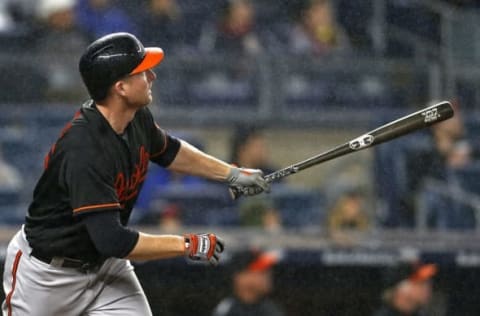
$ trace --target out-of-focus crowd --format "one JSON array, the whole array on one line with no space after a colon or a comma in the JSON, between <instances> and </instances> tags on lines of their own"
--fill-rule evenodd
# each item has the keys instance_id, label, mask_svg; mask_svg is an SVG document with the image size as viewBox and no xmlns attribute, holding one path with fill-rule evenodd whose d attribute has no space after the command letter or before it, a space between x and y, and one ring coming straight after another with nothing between
<instances>
[{"instance_id":1,"label":"out-of-focus crowd","mask_svg":"<svg viewBox=\"0 0 480 316\"><path fill-rule=\"evenodd\" d=\"M340 24L336 21L335 12L330 1L324 0L302 1L292 1L289 5L271 3L271 13L277 13L280 8L285 8L284 15L273 17L267 12L257 12L253 2L246 0L222 1L206 1L201 4L193 2L186 4L172 0L118 1L106 0L42 0L38 1L24 0L3 1L0 10L0 32L5 36L33 33L38 37L39 47L50 49L67 49L77 52L82 49L87 42L102 35L117 31L124 31L134 33L147 45L159 45L169 52L177 52L183 49L192 49L207 53L214 52L240 54L257 54L265 50L272 51L278 47L287 47L283 41L287 40L291 51L301 53L309 52L320 55L333 51L347 50L350 46L348 37ZM282 25L280 30L274 29L281 24L286 21L289 25ZM193 11L200 17L188 13Z\"/></svg>"},{"instance_id":2,"label":"out-of-focus crowd","mask_svg":"<svg viewBox=\"0 0 480 316\"><path fill-rule=\"evenodd\" d=\"M145 44L163 47L168 55L236 55L254 57L266 53L278 55L289 54L320 58L328 56L347 56L369 51L371 44L370 29L364 18L367 5L358 1L303 0L291 1L257 1L241 0L207 1L144 0L140 1L86 0L7 0L0 3L0 39L7 53L14 50L18 54L35 52L38 64L48 68L48 85L44 88L54 100L65 102L79 99L78 88L82 84L76 70L78 57L90 40L111 32L124 31L135 33ZM375 207L367 206L367 200L372 200L371 192L354 181L333 181L330 189L323 193L298 191L281 184L267 197L246 200L234 206L227 196L221 195L215 186L200 179L174 174L153 166L138 202L134 220L139 224L160 223L164 229L173 230L182 225L233 225L260 226L273 233L284 226L299 227L321 222L336 240L343 243L351 243L350 236L341 232L352 230L365 231L376 225L391 227L415 227L421 224L426 228L445 229L471 229L476 226L477 198L466 175L476 174L477 144L472 140L460 114L454 119L436 127L431 132L404 143L386 144L375 151L374 200L380 202ZM271 163L262 129L244 126L232 133L230 162L246 167L263 169L267 173L276 169ZM0 161L0 181L6 191L15 191L22 187L23 175L15 167L17 161L7 153L7 158ZM477 1L447 1L459 6L476 7ZM11 87L20 86L17 96L28 94L31 89L15 84ZM201 211L205 222L193 221L197 218L192 210ZM400 0L398 10L410 10ZM201 148L203 140L189 139ZM43 87L43 80L35 80L35 85ZM3 150L18 149L17 143ZM7 193L5 200L12 202ZM390 17L395 20L403 15ZM25 167L23 162L16 165Z\"/></svg>"}]
</instances>

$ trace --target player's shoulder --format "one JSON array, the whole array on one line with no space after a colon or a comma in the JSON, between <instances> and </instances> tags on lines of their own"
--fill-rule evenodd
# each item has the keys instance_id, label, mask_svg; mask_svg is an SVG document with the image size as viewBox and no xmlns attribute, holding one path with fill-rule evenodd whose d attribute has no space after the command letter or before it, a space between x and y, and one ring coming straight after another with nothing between
<instances>
[{"instance_id":1,"label":"player's shoulder","mask_svg":"<svg viewBox=\"0 0 480 316\"><path fill-rule=\"evenodd\" d=\"M58 145L61 145L68 149L80 149L91 148L99 144L99 139L102 139L101 134L105 134L109 131L105 124L102 124L102 119L95 109L91 105L93 101L85 102L64 129L59 140Z\"/></svg>"},{"instance_id":2,"label":"player's shoulder","mask_svg":"<svg viewBox=\"0 0 480 316\"><path fill-rule=\"evenodd\" d=\"M92 137L91 129L88 122L84 116L81 114L72 120L69 124L68 129L64 131L62 136L60 140L61 143L69 147L79 147L88 146L94 143L94 137Z\"/></svg>"}]
</instances>

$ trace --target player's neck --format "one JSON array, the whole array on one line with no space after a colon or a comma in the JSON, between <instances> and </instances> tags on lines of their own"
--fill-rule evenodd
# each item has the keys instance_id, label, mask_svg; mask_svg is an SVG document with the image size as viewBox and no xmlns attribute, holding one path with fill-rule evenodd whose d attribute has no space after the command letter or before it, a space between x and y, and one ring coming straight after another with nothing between
<instances>
[{"instance_id":1,"label":"player's neck","mask_svg":"<svg viewBox=\"0 0 480 316\"><path fill-rule=\"evenodd\" d=\"M125 130L128 125L133 119L135 115L136 111L135 109L129 108L115 104L110 102L108 106L101 104L97 104L97 108L109 123L114 131L118 134L123 134Z\"/></svg>"}]
</instances>

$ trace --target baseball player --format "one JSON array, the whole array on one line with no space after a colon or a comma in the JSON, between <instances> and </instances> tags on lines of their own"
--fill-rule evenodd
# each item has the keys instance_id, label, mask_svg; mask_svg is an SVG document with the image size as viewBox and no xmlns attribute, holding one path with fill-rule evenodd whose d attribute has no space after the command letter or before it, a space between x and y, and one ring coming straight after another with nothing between
<instances>
[{"instance_id":1,"label":"baseball player","mask_svg":"<svg viewBox=\"0 0 480 316\"><path fill-rule=\"evenodd\" d=\"M7 251L3 282L6 298L2 305L3 315L152 315L147 301L129 260L155 260L186 255L191 260L204 260L216 265L224 247L223 242L215 234L151 235L136 231L127 227L128 220L146 175L149 161L174 171L221 181L240 189L249 196L269 189L261 170L237 168L204 153L185 142L169 135L156 124L147 106L152 101L151 88L156 76L152 69L162 61L164 54L161 48L145 48L135 36L127 33L114 33L96 40L84 52L79 63L79 70L92 100L85 103L66 126L46 157L43 172L36 186L25 224L10 242Z\"/></svg>"}]
</instances>

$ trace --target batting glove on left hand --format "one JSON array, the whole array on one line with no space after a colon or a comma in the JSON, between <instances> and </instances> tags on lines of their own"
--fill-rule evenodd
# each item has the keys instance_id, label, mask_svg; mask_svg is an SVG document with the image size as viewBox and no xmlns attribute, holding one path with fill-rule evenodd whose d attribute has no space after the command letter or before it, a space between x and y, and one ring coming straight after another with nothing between
<instances>
[{"instance_id":1,"label":"batting glove on left hand","mask_svg":"<svg viewBox=\"0 0 480 316\"><path fill-rule=\"evenodd\" d=\"M223 240L214 234L188 234L184 235L186 248L185 249L186 255L190 259L196 261L207 261L213 265L217 265L219 261L220 256L224 249L224 244Z\"/></svg>"},{"instance_id":2,"label":"batting glove on left hand","mask_svg":"<svg viewBox=\"0 0 480 316\"><path fill-rule=\"evenodd\" d=\"M249 196L258 194L264 191L269 192L270 188L270 184L264 179L262 170L257 169L253 169L232 167L229 175L226 180L230 183L230 186L240 191L245 195Z\"/></svg>"}]
</instances>

